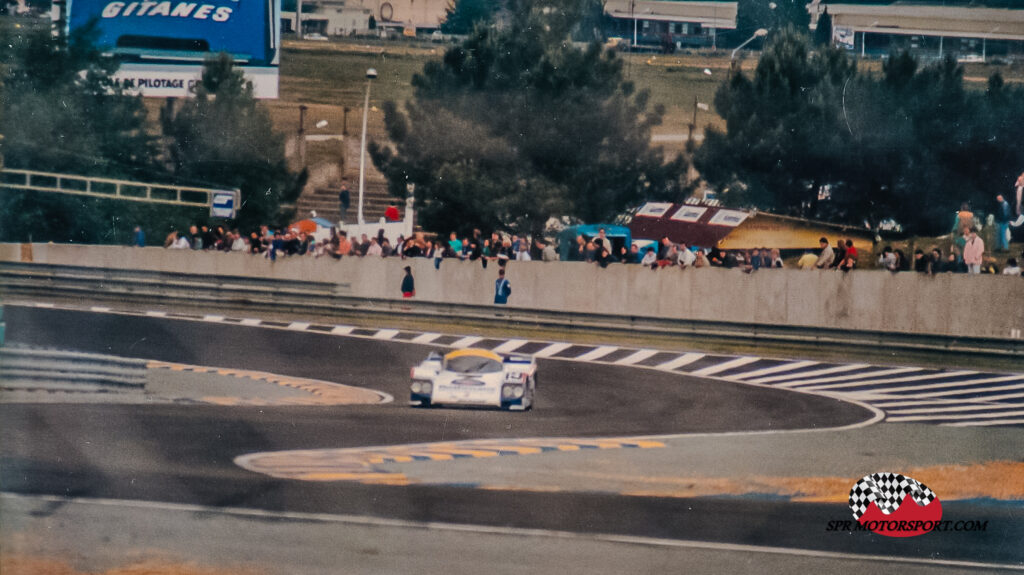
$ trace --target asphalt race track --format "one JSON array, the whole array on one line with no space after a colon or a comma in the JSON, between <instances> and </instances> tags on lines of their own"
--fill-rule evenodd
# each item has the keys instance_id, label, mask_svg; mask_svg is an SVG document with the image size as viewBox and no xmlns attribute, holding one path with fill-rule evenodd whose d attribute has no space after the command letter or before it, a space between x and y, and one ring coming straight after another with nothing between
<instances>
[{"instance_id":1,"label":"asphalt race track","mask_svg":"<svg viewBox=\"0 0 1024 575\"><path fill-rule=\"evenodd\" d=\"M840 427L868 420L874 413L857 405L823 397L633 368L539 359L538 408L525 414L463 409L416 410L406 406L409 367L423 359L431 346L148 317L6 306L7 342L208 366L262 370L371 388L394 395L395 403L376 406L310 407L228 407L193 405L0 404L0 482L3 492L167 502L210 506L356 515L412 520L694 540L855 553L1007 563L1024 561L1020 544L983 534L931 534L910 544L871 534L825 533L823 518L844 518L849 512L845 505L780 501L767 498L695 498L624 497L606 493L495 491L422 485L395 486L280 480L247 471L233 464L234 457L251 452L384 445L491 438L643 436L647 435ZM948 512L1000 524L1019 536L1024 530L1019 509L974 502L953 502L943 506Z\"/></svg>"}]
</instances>

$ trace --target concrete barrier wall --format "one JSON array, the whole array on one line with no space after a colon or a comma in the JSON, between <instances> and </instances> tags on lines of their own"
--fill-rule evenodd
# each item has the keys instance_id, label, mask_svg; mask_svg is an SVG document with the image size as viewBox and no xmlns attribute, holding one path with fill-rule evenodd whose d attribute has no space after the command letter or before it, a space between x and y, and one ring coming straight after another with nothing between
<instances>
[{"instance_id":1,"label":"concrete barrier wall","mask_svg":"<svg viewBox=\"0 0 1024 575\"><path fill-rule=\"evenodd\" d=\"M1024 278L1005 276L975 276L947 274L931 277L909 272L894 274L882 271L829 272L790 270L763 270L749 275L737 270L673 268L655 271L637 266L612 265L604 270L593 264L567 262L511 262L507 274L513 289L509 307L558 311L733 322L1008 339L1020 339L1024 326ZM432 260L385 258L279 258L277 262L246 254L198 252L168 249L40 244L0 244L0 261L201 274L325 282L335 284L337 294L376 299L399 299L404 266L412 266L419 300L456 304L491 305L498 266L493 262L485 269L478 263L445 260L437 271Z\"/></svg>"}]
</instances>

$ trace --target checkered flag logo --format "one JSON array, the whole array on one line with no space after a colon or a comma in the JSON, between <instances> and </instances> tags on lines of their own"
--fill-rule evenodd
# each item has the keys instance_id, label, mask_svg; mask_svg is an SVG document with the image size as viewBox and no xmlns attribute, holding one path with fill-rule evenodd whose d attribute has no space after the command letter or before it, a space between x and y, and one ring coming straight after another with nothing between
<instances>
[{"instance_id":1,"label":"checkered flag logo","mask_svg":"<svg viewBox=\"0 0 1024 575\"><path fill-rule=\"evenodd\" d=\"M849 500L849 504L855 519L859 520L869 507L870 503L874 502L884 515L889 515L896 511L908 493L917 504L923 507L928 505L936 498L936 494L923 484L912 478L899 474L885 472L867 475L855 484L851 490Z\"/></svg>"}]
</instances>

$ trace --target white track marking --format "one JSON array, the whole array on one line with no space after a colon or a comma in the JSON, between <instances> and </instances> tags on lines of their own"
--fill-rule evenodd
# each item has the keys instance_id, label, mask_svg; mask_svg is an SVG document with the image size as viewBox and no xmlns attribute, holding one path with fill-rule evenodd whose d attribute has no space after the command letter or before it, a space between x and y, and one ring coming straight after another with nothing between
<instances>
[{"instance_id":1,"label":"white track marking","mask_svg":"<svg viewBox=\"0 0 1024 575\"><path fill-rule=\"evenodd\" d=\"M576 361L595 361L619 349L617 346L600 346L575 358Z\"/></svg>"},{"instance_id":2,"label":"white track marking","mask_svg":"<svg viewBox=\"0 0 1024 575\"><path fill-rule=\"evenodd\" d=\"M55 304L51 302L35 302L32 304L34 307L41 308L54 308Z\"/></svg>"},{"instance_id":3,"label":"white track marking","mask_svg":"<svg viewBox=\"0 0 1024 575\"><path fill-rule=\"evenodd\" d=\"M786 374L767 377L746 381L747 383L768 384L803 378L842 372L873 367L867 364L847 364L818 370L814 370L797 374ZM778 385L782 387L787 387L789 383L782 383Z\"/></svg>"},{"instance_id":4,"label":"white track marking","mask_svg":"<svg viewBox=\"0 0 1024 575\"><path fill-rule=\"evenodd\" d=\"M94 306L90 307L90 311L102 313L109 312L111 311L111 308L102 306Z\"/></svg>"},{"instance_id":5,"label":"white track marking","mask_svg":"<svg viewBox=\"0 0 1024 575\"><path fill-rule=\"evenodd\" d=\"M899 416L887 417L885 421L892 422L926 421L929 420L972 420L996 418L1012 416L1024 416L1024 410L1019 409L1016 411L982 414L947 414L927 415Z\"/></svg>"},{"instance_id":6,"label":"white track marking","mask_svg":"<svg viewBox=\"0 0 1024 575\"><path fill-rule=\"evenodd\" d=\"M241 325L246 326L259 326L262 324L262 320L258 319L251 318L241 319Z\"/></svg>"},{"instance_id":7,"label":"white track marking","mask_svg":"<svg viewBox=\"0 0 1024 575\"><path fill-rule=\"evenodd\" d=\"M872 372L821 378L816 378L808 380L802 380L785 384L785 387L801 387L824 383L859 380L865 380L880 376L911 372L918 372L923 370L920 368L893 368Z\"/></svg>"},{"instance_id":8,"label":"white track marking","mask_svg":"<svg viewBox=\"0 0 1024 575\"><path fill-rule=\"evenodd\" d=\"M704 357L707 354L699 353L686 353L674 359L656 366L656 369L670 371L695 362Z\"/></svg>"},{"instance_id":9,"label":"white track marking","mask_svg":"<svg viewBox=\"0 0 1024 575\"><path fill-rule=\"evenodd\" d=\"M204 516L225 516L339 524L433 531L513 536L517 539L537 538L547 540L577 541L637 545L658 548L701 549L734 553L766 554L867 562L921 565L931 567L955 567L965 569L999 569L1011 571L1024 571L1023 565L896 556L873 555L781 547L658 538L638 536L582 533L566 531L452 523L430 522L337 514L265 510L248 508L206 506L191 504L116 499L65 497L46 495L26 495L2 493L0 498L44 501L59 504L76 504L131 509L160 510L187 513Z\"/></svg>"},{"instance_id":10,"label":"white track marking","mask_svg":"<svg viewBox=\"0 0 1024 575\"><path fill-rule=\"evenodd\" d=\"M310 327L310 323L304 322L291 322L285 329L296 331L305 331Z\"/></svg>"},{"instance_id":11,"label":"white track marking","mask_svg":"<svg viewBox=\"0 0 1024 575\"><path fill-rule=\"evenodd\" d=\"M815 361L796 361L776 366L743 373L731 376L729 376L730 379L743 380L750 378L755 378L798 369L819 364Z\"/></svg>"},{"instance_id":12,"label":"white track marking","mask_svg":"<svg viewBox=\"0 0 1024 575\"><path fill-rule=\"evenodd\" d=\"M529 342L527 340L517 339L512 339L501 344L493 349L494 352L499 353L511 353L516 349L524 345Z\"/></svg>"},{"instance_id":13,"label":"white track marking","mask_svg":"<svg viewBox=\"0 0 1024 575\"><path fill-rule=\"evenodd\" d=\"M758 361L760 357L739 357L726 362L711 366L690 373L690 375L697 376L707 376L712 375L751 363Z\"/></svg>"},{"instance_id":14,"label":"white track marking","mask_svg":"<svg viewBox=\"0 0 1024 575\"><path fill-rule=\"evenodd\" d=\"M1017 375L1013 376L1006 376L978 379L968 379L937 384L932 384L916 386L909 386L894 388L889 388L883 389L885 393L934 389L938 389L962 386L972 386L984 383L991 383L1024 379L1024 375Z\"/></svg>"},{"instance_id":15,"label":"white track marking","mask_svg":"<svg viewBox=\"0 0 1024 575\"><path fill-rule=\"evenodd\" d=\"M146 314L144 315L151 317L155 317L162 318L167 316L167 312L163 311L148 311L144 313Z\"/></svg>"},{"instance_id":16,"label":"white track marking","mask_svg":"<svg viewBox=\"0 0 1024 575\"><path fill-rule=\"evenodd\" d=\"M1010 391L1020 389L1024 389L1024 384L1004 386L997 387L974 389L963 389L940 392L917 394L913 397L928 398L933 398L972 393L984 392L985 393L1000 391ZM978 397L979 400L991 400L995 398ZM1009 397L1004 395L998 397L1007 398Z\"/></svg>"},{"instance_id":17,"label":"white track marking","mask_svg":"<svg viewBox=\"0 0 1024 575\"><path fill-rule=\"evenodd\" d=\"M428 344L441 337L441 333L424 333L412 339L412 343L424 344Z\"/></svg>"},{"instance_id":18,"label":"white track marking","mask_svg":"<svg viewBox=\"0 0 1024 575\"><path fill-rule=\"evenodd\" d=\"M390 340L397 336L400 330L392 329L380 329L377 333L373 335L373 339L384 340Z\"/></svg>"},{"instance_id":19,"label":"white track marking","mask_svg":"<svg viewBox=\"0 0 1024 575\"><path fill-rule=\"evenodd\" d=\"M942 413L955 412L978 411L1003 411L1016 409L1020 409L1022 405L1006 404L976 404L972 405L962 405L942 407L936 407L887 410L887 414L898 416L920 414Z\"/></svg>"},{"instance_id":20,"label":"white track marking","mask_svg":"<svg viewBox=\"0 0 1024 575\"><path fill-rule=\"evenodd\" d=\"M452 343L451 347L458 349L468 348L475 344L483 339L482 337L472 336L468 336L460 339Z\"/></svg>"},{"instance_id":21,"label":"white track marking","mask_svg":"<svg viewBox=\"0 0 1024 575\"><path fill-rule=\"evenodd\" d=\"M618 365L632 365L649 358L658 353L657 350L646 349L644 350L640 350L626 357L616 361L614 363Z\"/></svg>"},{"instance_id":22,"label":"white track marking","mask_svg":"<svg viewBox=\"0 0 1024 575\"><path fill-rule=\"evenodd\" d=\"M547 358L552 356L572 346L568 343L553 343L535 353L534 352L534 357Z\"/></svg>"},{"instance_id":23,"label":"white track marking","mask_svg":"<svg viewBox=\"0 0 1024 575\"><path fill-rule=\"evenodd\" d=\"M809 390L826 390L839 389L869 385L877 385L893 383L903 383L915 381L925 381L929 379L942 379L952 377L958 377L979 374L975 371L952 371L904 377L871 380L871 379L845 383L824 385L807 388ZM889 392L899 388L885 388L884 391Z\"/></svg>"},{"instance_id":24,"label":"white track marking","mask_svg":"<svg viewBox=\"0 0 1024 575\"><path fill-rule=\"evenodd\" d=\"M957 427L980 426L1020 425L1024 425L1024 418L1017 418L1015 419L1009 419L989 421L972 421L948 423L942 423L939 425Z\"/></svg>"},{"instance_id":25,"label":"white track marking","mask_svg":"<svg viewBox=\"0 0 1024 575\"><path fill-rule=\"evenodd\" d=\"M217 323L222 322L225 320L224 316L216 315L206 315L202 317L202 321L206 322L210 322Z\"/></svg>"}]
</instances>

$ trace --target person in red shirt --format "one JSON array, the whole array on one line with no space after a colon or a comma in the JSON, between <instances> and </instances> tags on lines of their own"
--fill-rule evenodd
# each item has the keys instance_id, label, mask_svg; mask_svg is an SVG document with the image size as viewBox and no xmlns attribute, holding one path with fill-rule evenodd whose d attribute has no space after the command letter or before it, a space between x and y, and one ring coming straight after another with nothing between
<instances>
[{"instance_id":1,"label":"person in red shirt","mask_svg":"<svg viewBox=\"0 0 1024 575\"><path fill-rule=\"evenodd\" d=\"M400 221L400 216L398 208L393 204L389 205L384 214L386 221L391 222L395 222Z\"/></svg>"},{"instance_id":2,"label":"person in red shirt","mask_svg":"<svg viewBox=\"0 0 1024 575\"><path fill-rule=\"evenodd\" d=\"M839 266L842 271L849 271L856 266L858 253L851 239L847 239L845 243L846 247L846 251L843 259Z\"/></svg>"}]
</instances>

